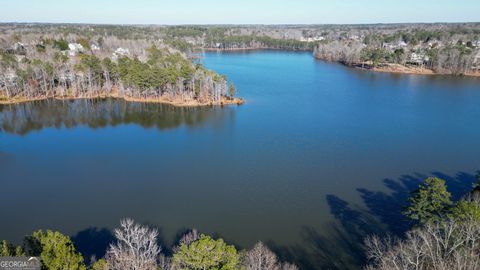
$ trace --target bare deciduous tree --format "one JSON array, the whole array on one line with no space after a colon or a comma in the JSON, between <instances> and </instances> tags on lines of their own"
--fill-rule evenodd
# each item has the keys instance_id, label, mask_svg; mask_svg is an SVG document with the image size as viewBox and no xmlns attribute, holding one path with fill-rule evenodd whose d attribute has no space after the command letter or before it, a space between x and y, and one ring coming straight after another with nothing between
<instances>
[{"instance_id":1,"label":"bare deciduous tree","mask_svg":"<svg viewBox=\"0 0 480 270\"><path fill-rule=\"evenodd\" d=\"M248 251L245 255L244 261L244 265L247 270L298 270L298 267L292 264L288 263L283 263L283 264L279 262L277 256L266 246L262 242L258 242L252 250Z\"/></svg>"},{"instance_id":2,"label":"bare deciduous tree","mask_svg":"<svg viewBox=\"0 0 480 270\"><path fill-rule=\"evenodd\" d=\"M195 229L190 230L183 235L180 239L178 243L174 248L173 246L173 251L176 252L182 244L188 245L193 242L199 239L200 238L200 234L197 229L193 228Z\"/></svg>"},{"instance_id":3,"label":"bare deciduous tree","mask_svg":"<svg viewBox=\"0 0 480 270\"><path fill-rule=\"evenodd\" d=\"M121 228L115 229L114 233L118 243L111 244L107 252L106 258L110 268L113 270L124 270L128 269L133 270L151 270L156 269L159 256L161 250L157 243L157 239L158 233L156 229L152 229L135 223L133 219L128 219L128 218L121 221Z\"/></svg>"},{"instance_id":4,"label":"bare deciduous tree","mask_svg":"<svg viewBox=\"0 0 480 270\"><path fill-rule=\"evenodd\" d=\"M288 263L284 263L277 269L282 270L297 270L299 269L296 265Z\"/></svg>"},{"instance_id":5,"label":"bare deciduous tree","mask_svg":"<svg viewBox=\"0 0 480 270\"><path fill-rule=\"evenodd\" d=\"M379 269L383 270L400 269L413 269L417 270L428 269L436 269L441 270L458 269L467 270L480 269L480 226L479 221L471 221L462 222L448 221L433 224L428 224L424 227L416 229L408 232L404 240L394 239L390 237L382 239L376 236L371 237L366 240L367 254L372 263L365 269Z\"/></svg>"},{"instance_id":6,"label":"bare deciduous tree","mask_svg":"<svg viewBox=\"0 0 480 270\"><path fill-rule=\"evenodd\" d=\"M278 260L276 255L265 246L262 242L258 242L254 247L254 248L246 253L245 261L245 265L247 270L271 270L278 269Z\"/></svg>"}]
</instances>

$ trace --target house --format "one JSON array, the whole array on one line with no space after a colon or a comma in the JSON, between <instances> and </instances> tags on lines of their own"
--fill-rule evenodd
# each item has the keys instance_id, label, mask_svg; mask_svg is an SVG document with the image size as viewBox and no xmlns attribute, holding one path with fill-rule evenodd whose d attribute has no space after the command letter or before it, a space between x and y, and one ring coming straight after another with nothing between
<instances>
[{"instance_id":1,"label":"house","mask_svg":"<svg viewBox=\"0 0 480 270\"><path fill-rule=\"evenodd\" d=\"M112 55L113 60L117 60L120 57L125 56L129 56L130 54L129 50L124 48L118 47Z\"/></svg>"},{"instance_id":2,"label":"house","mask_svg":"<svg viewBox=\"0 0 480 270\"><path fill-rule=\"evenodd\" d=\"M393 52L395 50L396 46L394 44L390 43L383 43L382 46L382 48L388 51Z\"/></svg>"},{"instance_id":3,"label":"house","mask_svg":"<svg viewBox=\"0 0 480 270\"><path fill-rule=\"evenodd\" d=\"M123 48L119 47L121 48L117 48L117 49L114 53L118 55L119 56L128 56L130 53L128 49Z\"/></svg>"},{"instance_id":4,"label":"house","mask_svg":"<svg viewBox=\"0 0 480 270\"><path fill-rule=\"evenodd\" d=\"M382 46L385 50L392 52L393 52L398 49L402 49L406 47L407 47L407 43L404 42L404 41L400 41L396 43L383 43Z\"/></svg>"},{"instance_id":5,"label":"house","mask_svg":"<svg viewBox=\"0 0 480 270\"><path fill-rule=\"evenodd\" d=\"M319 37L302 37L301 36L300 41L305 42L313 42L325 40L325 37L321 36Z\"/></svg>"},{"instance_id":6,"label":"house","mask_svg":"<svg viewBox=\"0 0 480 270\"><path fill-rule=\"evenodd\" d=\"M20 55L26 55L27 53L27 52L26 48L24 44L20 42L16 42L10 49L7 49L7 53L11 54Z\"/></svg>"},{"instance_id":7,"label":"house","mask_svg":"<svg viewBox=\"0 0 480 270\"><path fill-rule=\"evenodd\" d=\"M402 40L398 42L397 45L398 48L404 48L408 46L408 44L404 41Z\"/></svg>"},{"instance_id":8,"label":"house","mask_svg":"<svg viewBox=\"0 0 480 270\"><path fill-rule=\"evenodd\" d=\"M361 39L360 36L356 35L350 35L348 38L349 40L358 41Z\"/></svg>"},{"instance_id":9,"label":"house","mask_svg":"<svg viewBox=\"0 0 480 270\"><path fill-rule=\"evenodd\" d=\"M78 53L82 53L84 52L84 48L81 44L77 43L69 43L68 45L69 49L68 54L73 57L74 56Z\"/></svg>"},{"instance_id":10,"label":"house","mask_svg":"<svg viewBox=\"0 0 480 270\"><path fill-rule=\"evenodd\" d=\"M418 65L422 65L430 60L428 56L425 53L421 52L413 52L410 56L409 63Z\"/></svg>"},{"instance_id":11,"label":"house","mask_svg":"<svg viewBox=\"0 0 480 270\"><path fill-rule=\"evenodd\" d=\"M98 43L94 42L90 42L90 44L89 44L92 51L96 51L100 50L100 47Z\"/></svg>"}]
</instances>

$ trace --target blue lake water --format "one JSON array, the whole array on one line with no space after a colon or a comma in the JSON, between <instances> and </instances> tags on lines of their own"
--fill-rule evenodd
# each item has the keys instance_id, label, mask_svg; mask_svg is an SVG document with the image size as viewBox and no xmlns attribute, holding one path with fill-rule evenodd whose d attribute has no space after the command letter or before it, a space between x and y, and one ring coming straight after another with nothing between
<instances>
[{"instance_id":1,"label":"blue lake water","mask_svg":"<svg viewBox=\"0 0 480 270\"><path fill-rule=\"evenodd\" d=\"M480 169L480 78L467 78L384 74L352 69L340 65L314 60L310 53L272 51L206 53L202 61L207 67L226 75L237 87L238 95L246 99L246 104L238 107L178 108L164 105L128 103L116 100L45 101L0 107L0 238L19 242L24 235L40 228L55 229L72 236L84 255L100 254L111 237L110 232L124 216L160 228L161 242L168 248L183 230L194 227L203 232L221 237L241 248L250 248L258 240L264 241L283 258L295 262L303 269L340 268L358 268L363 261L361 243L366 234L391 232L398 235L408 227L399 212L406 197L425 177L433 175L444 178L452 192L457 196L471 187L476 171Z\"/></svg>"}]
</instances>

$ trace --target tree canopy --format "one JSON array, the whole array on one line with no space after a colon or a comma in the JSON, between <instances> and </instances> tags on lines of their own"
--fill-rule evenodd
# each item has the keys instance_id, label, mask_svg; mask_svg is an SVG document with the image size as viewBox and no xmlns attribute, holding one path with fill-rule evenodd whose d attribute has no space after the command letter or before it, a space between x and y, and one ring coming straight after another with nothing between
<instances>
[{"instance_id":1,"label":"tree canopy","mask_svg":"<svg viewBox=\"0 0 480 270\"><path fill-rule=\"evenodd\" d=\"M427 178L424 183L420 185L419 189L414 191L409 199L409 206L402 212L409 218L421 224L431 223L432 222L437 221L445 215L448 208L452 205L451 194L447 191L444 180L435 177Z\"/></svg>"},{"instance_id":2,"label":"tree canopy","mask_svg":"<svg viewBox=\"0 0 480 270\"><path fill-rule=\"evenodd\" d=\"M173 258L173 263L182 269L201 270L207 269L216 270L235 270L239 262L239 257L234 246L228 245L221 239L215 240L209 236L201 235L199 239L189 244L182 244L174 255Z\"/></svg>"}]
</instances>

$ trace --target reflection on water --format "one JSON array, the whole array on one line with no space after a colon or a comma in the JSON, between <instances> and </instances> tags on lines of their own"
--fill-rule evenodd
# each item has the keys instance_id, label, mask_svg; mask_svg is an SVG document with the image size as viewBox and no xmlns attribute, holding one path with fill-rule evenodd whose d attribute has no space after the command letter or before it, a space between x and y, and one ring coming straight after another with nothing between
<instances>
[{"instance_id":1,"label":"reflection on water","mask_svg":"<svg viewBox=\"0 0 480 270\"><path fill-rule=\"evenodd\" d=\"M11 162L13 160L13 156L7 153L0 151L0 168L1 168L8 165L10 161Z\"/></svg>"},{"instance_id":2,"label":"reflection on water","mask_svg":"<svg viewBox=\"0 0 480 270\"><path fill-rule=\"evenodd\" d=\"M234 111L227 107L177 107L165 104L139 103L127 102L123 100L111 99L98 99L92 100L82 99L64 101L48 100L0 106L0 132L24 135L32 131L53 127L59 128L63 127L70 128L80 125L85 125L93 129L124 124L136 124L146 128L157 128L161 130L174 128L185 125L191 128L199 127L208 124L215 126L221 125L227 121L233 121Z\"/></svg>"}]
</instances>

